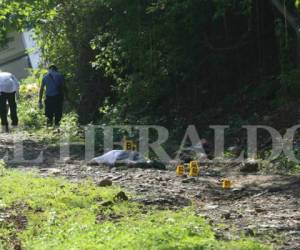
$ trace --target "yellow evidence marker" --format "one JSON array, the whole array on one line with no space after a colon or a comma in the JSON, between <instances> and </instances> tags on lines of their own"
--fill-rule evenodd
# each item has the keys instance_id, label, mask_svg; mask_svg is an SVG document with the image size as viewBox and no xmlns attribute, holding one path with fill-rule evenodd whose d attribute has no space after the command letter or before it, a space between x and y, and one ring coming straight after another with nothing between
<instances>
[{"instance_id":1,"label":"yellow evidence marker","mask_svg":"<svg viewBox=\"0 0 300 250\"><path fill-rule=\"evenodd\" d=\"M230 189L232 186L232 181L228 179L223 179L222 184L223 189Z\"/></svg>"},{"instance_id":2,"label":"yellow evidence marker","mask_svg":"<svg viewBox=\"0 0 300 250\"><path fill-rule=\"evenodd\" d=\"M131 151L136 150L136 146L134 142L131 140L125 140L124 143L124 150L129 151Z\"/></svg>"},{"instance_id":3,"label":"yellow evidence marker","mask_svg":"<svg viewBox=\"0 0 300 250\"><path fill-rule=\"evenodd\" d=\"M183 176L184 175L185 169L184 165L178 165L176 169L176 175L179 176Z\"/></svg>"},{"instance_id":4,"label":"yellow evidence marker","mask_svg":"<svg viewBox=\"0 0 300 250\"><path fill-rule=\"evenodd\" d=\"M200 176L199 175L200 170L199 165L197 161L191 161L189 165L189 176L194 177Z\"/></svg>"}]
</instances>

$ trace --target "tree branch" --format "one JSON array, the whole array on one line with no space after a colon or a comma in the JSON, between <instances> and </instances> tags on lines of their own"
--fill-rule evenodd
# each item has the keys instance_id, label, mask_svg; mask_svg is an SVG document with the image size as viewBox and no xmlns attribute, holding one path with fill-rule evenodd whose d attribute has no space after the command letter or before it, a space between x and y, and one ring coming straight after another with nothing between
<instances>
[{"instance_id":1,"label":"tree branch","mask_svg":"<svg viewBox=\"0 0 300 250\"><path fill-rule=\"evenodd\" d=\"M300 26L295 17L294 17L287 9L285 14L284 8L279 0L271 0L272 3L277 10L285 17L292 28L293 28L299 37L300 33Z\"/></svg>"}]
</instances>

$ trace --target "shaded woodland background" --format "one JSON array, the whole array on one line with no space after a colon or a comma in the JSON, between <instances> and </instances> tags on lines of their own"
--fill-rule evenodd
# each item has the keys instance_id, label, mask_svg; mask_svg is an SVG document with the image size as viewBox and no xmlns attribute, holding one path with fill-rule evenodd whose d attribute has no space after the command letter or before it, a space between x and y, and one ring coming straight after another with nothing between
<instances>
[{"instance_id":1,"label":"shaded woodland background","mask_svg":"<svg viewBox=\"0 0 300 250\"><path fill-rule=\"evenodd\" d=\"M298 63L300 59L299 16L298 1L292 0L112 0L65 0L15 1L1 1L0 15L1 41L5 43L5 34L14 29L34 28L45 64L52 63L56 64L66 76L69 92L69 109L78 112L80 123L157 124L165 126L179 133L185 129L187 124L195 124L201 129L210 124L229 124L235 127L241 124L264 123L280 128L296 124L300 114L299 110L300 72Z\"/></svg>"}]
</instances>

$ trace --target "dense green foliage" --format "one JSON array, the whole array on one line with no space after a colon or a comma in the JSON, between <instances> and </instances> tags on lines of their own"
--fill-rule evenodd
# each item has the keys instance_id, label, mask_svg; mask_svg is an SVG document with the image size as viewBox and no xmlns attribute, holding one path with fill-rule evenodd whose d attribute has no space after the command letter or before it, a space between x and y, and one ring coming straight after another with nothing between
<instances>
[{"instance_id":1,"label":"dense green foliage","mask_svg":"<svg viewBox=\"0 0 300 250\"><path fill-rule=\"evenodd\" d=\"M216 240L210 227L204 219L191 213L192 208L177 212L165 211L159 211L154 208L147 208L132 202L115 200L114 196L119 192L118 188L100 188L89 182L74 184L61 179L51 178L42 178L32 173L28 173L6 170L6 174L0 176L0 214L8 214L9 219L2 221L0 215L0 249L15 249L17 245L29 250L60 249L155 249L233 249L249 250L270 249L250 239L223 242ZM101 201L113 201L111 206L102 206Z\"/></svg>"},{"instance_id":2,"label":"dense green foliage","mask_svg":"<svg viewBox=\"0 0 300 250\"><path fill-rule=\"evenodd\" d=\"M78 113L81 123L95 122L110 123L157 123L179 130L187 124L197 124L201 127L211 123L224 123L229 119L234 122L259 120L265 113L295 99L300 88L298 81L299 37L288 17L292 16L294 23L298 23L298 1L290 0L263 1L259 0L133 0L54 0L34 1L2 0L0 12L1 32L3 38L9 29L34 27L45 63L55 63L67 77L69 89L69 102ZM279 3L282 11L276 8L274 3Z\"/></svg>"},{"instance_id":3,"label":"dense green foliage","mask_svg":"<svg viewBox=\"0 0 300 250\"><path fill-rule=\"evenodd\" d=\"M81 123L157 124L166 126L179 133L185 130L187 124L195 124L201 128L211 124L231 124L234 133L244 124L264 121L275 124L281 128L289 126L297 121L300 70L298 65L300 58L299 14L300 0L294 0L39 0L0 0L0 43L5 44L7 32L33 28L43 57L42 68L54 62L66 76L68 88L68 110L72 111L62 121L62 133L56 136L54 130L40 129L45 123L43 112L37 109L38 89L43 71L33 72L32 77L23 81L19 109L20 121L30 131L34 130L37 136L39 132L57 141L65 132L77 139L77 114ZM118 189L101 189L90 183L73 184L61 179L41 178L35 175L6 170L4 164L0 162L0 214L10 213L12 218L25 220L27 225L19 225L17 220L6 223L0 220L0 248L14 248L20 239L25 249L187 249L266 249L250 239L228 242L218 241L206 221L188 211L173 212L150 209L145 213L145 208L133 203L112 200ZM299 167L286 162L286 158L281 158L280 166L298 171ZM108 208L101 206L102 200L114 201Z\"/></svg>"}]
</instances>

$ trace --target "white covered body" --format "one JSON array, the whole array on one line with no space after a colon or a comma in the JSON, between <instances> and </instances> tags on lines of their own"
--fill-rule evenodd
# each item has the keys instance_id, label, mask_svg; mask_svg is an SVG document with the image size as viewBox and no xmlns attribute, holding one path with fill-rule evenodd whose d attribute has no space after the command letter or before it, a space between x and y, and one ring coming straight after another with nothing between
<instances>
[{"instance_id":1,"label":"white covered body","mask_svg":"<svg viewBox=\"0 0 300 250\"><path fill-rule=\"evenodd\" d=\"M92 160L92 162L99 164L112 166L116 164L132 165L142 163L147 163L147 161L142 155L135 151L116 150L112 150L101 156L97 157Z\"/></svg>"}]
</instances>

